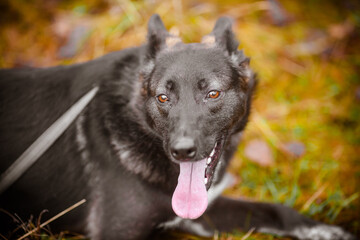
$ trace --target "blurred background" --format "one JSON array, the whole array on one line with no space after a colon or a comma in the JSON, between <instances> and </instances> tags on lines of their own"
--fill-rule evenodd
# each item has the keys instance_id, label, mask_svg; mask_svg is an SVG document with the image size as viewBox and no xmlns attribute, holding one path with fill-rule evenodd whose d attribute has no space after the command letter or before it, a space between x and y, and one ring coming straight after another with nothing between
<instances>
[{"instance_id":1,"label":"blurred background","mask_svg":"<svg viewBox=\"0 0 360 240\"><path fill-rule=\"evenodd\" d=\"M202 36L208 34L219 16L227 15L235 19L234 31L241 42L240 46L251 59L251 66L258 73L260 80L249 125L244 134L244 139L229 170L237 177L237 183L225 193L230 196L282 203L320 221L339 225L360 237L360 43L360 2L353 0L334 1L318 0L279 1L275 0L239 1L231 0L205 1L175 0L169 1L147 0L141 1L119 0L1 0L0 5L0 67L42 67L83 62L123 48L141 45L145 41L147 20L154 13L160 14L167 28L174 33L179 33L184 42L199 42ZM234 232L230 234L217 234L214 239L285 239L263 234ZM179 233L173 233L170 238L181 239L201 239Z\"/></svg>"}]
</instances>

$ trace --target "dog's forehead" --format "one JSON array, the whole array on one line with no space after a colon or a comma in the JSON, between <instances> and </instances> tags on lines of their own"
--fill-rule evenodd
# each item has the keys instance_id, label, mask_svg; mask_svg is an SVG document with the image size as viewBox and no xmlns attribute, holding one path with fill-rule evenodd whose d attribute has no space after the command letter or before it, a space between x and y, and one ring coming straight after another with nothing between
<instances>
[{"instance_id":1,"label":"dog's forehead","mask_svg":"<svg viewBox=\"0 0 360 240\"><path fill-rule=\"evenodd\" d=\"M173 81L177 84L190 81L194 84L200 84L201 87L209 81L216 82L216 79L221 79L226 81L226 79L231 77L232 70L230 61L220 49L207 49L190 46L190 47L175 51L170 51L160 54L155 64L156 66L154 76L157 81L153 83L157 85L159 84L168 85Z\"/></svg>"},{"instance_id":2,"label":"dog's forehead","mask_svg":"<svg viewBox=\"0 0 360 240\"><path fill-rule=\"evenodd\" d=\"M227 66L227 58L222 50L218 48L207 48L203 46L205 45L199 44L184 44L178 49L174 49L160 53L157 61L159 64L166 63L172 65L176 62L176 65L184 67L199 66L205 66L208 68L220 69Z\"/></svg>"}]
</instances>

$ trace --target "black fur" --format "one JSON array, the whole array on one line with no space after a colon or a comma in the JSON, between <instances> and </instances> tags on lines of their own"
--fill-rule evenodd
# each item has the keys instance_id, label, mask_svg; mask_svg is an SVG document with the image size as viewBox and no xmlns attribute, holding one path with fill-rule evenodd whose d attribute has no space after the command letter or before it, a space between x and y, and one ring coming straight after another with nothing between
<instances>
[{"instance_id":1,"label":"black fur","mask_svg":"<svg viewBox=\"0 0 360 240\"><path fill-rule=\"evenodd\" d=\"M225 17L219 19L209 37L215 41L206 43L184 44L167 32L159 16L155 14L149 21L147 45L112 53L87 63L43 69L0 69L0 172L4 172L25 149L75 102L95 85L100 86L98 94L77 119L45 154L18 180L1 195L0 207L27 220L32 214L36 216L45 208L51 213L43 216L52 216L83 198L87 199L86 203L52 223L52 229L73 231L85 234L92 239L147 239L155 229L170 227L198 234L212 235L215 230L228 231L238 228L245 230L255 227L259 231L264 231L306 239L351 239L349 235L339 228L322 224L306 218L283 206L264 203L255 203L218 197L208 208L203 217L196 220L178 220L177 224L163 224L176 216L171 207L171 198L177 183L179 172L178 163L189 159L179 158L174 152L179 145L190 144L194 151L190 161L196 161L209 155L216 142L220 145L218 164L215 169L207 170L210 191L220 185L229 161L238 144L240 135L248 120L252 97L256 84L255 76L249 68L249 59L238 49L238 43L231 29L231 20ZM0 213L0 234L13 238L22 234L12 232L17 226L8 215ZM213 90L219 91L219 97L214 100L207 95ZM309 235L309 230L317 230L319 226L327 231ZM163 93L169 100L161 104L157 97ZM294 230L304 228L304 232Z\"/></svg>"}]
</instances>

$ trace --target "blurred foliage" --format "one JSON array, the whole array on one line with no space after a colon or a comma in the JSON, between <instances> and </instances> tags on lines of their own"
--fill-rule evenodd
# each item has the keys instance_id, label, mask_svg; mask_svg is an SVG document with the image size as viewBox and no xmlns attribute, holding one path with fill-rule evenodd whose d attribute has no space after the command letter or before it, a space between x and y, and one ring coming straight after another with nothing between
<instances>
[{"instance_id":1,"label":"blurred foliage","mask_svg":"<svg viewBox=\"0 0 360 240\"><path fill-rule=\"evenodd\" d=\"M159 13L172 33L179 32L185 42L196 42L211 31L215 21L220 15L229 15L235 19L234 30L246 54L252 58L251 65L258 73L260 80L250 122L244 134L244 139L229 170L238 177L238 183L226 191L227 195L281 203L292 207L313 218L329 223L340 225L359 236L360 232L360 93L360 49L359 45L360 9L358 1L347 0L343 1L308 0L298 1L258 1L244 0L178 1L80 0L7 0L0 3L1 12L0 19L0 67L41 67L82 62L101 56L109 52L140 45L145 41L147 20L154 13ZM261 165L244 154L249 142L255 140L268 144L273 164ZM279 239L270 235L235 232L231 234L218 234L213 239ZM178 233L170 233L174 239L201 239Z\"/></svg>"}]
</instances>

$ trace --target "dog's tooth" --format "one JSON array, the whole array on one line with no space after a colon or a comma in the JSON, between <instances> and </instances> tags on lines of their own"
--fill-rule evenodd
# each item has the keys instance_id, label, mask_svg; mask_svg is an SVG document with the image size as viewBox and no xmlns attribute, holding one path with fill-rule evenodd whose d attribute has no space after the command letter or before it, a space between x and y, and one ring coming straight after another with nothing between
<instances>
[{"instance_id":1,"label":"dog's tooth","mask_svg":"<svg viewBox=\"0 0 360 240\"><path fill-rule=\"evenodd\" d=\"M207 184L208 182L208 178L204 178L204 183Z\"/></svg>"},{"instance_id":2,"label":"dog's tooth","mask_svg":"<svg viewBox=\"0 0 360 240\"><path fill-rule=\"evenodd\" d=\"M210 156L207 160L207 164L210 164L211 162L211 158Z\"/></svg>"},{"instance_id":3,"label":"dog's tooth","mask_svg":"<svg viewBox=\"0 0 360 240\"><path fill-rule=\"evenodd\" d=\"M213 156L215 152L215 147L210 154L210 158L211 157Z\"/></svg>"}]
</instances>

